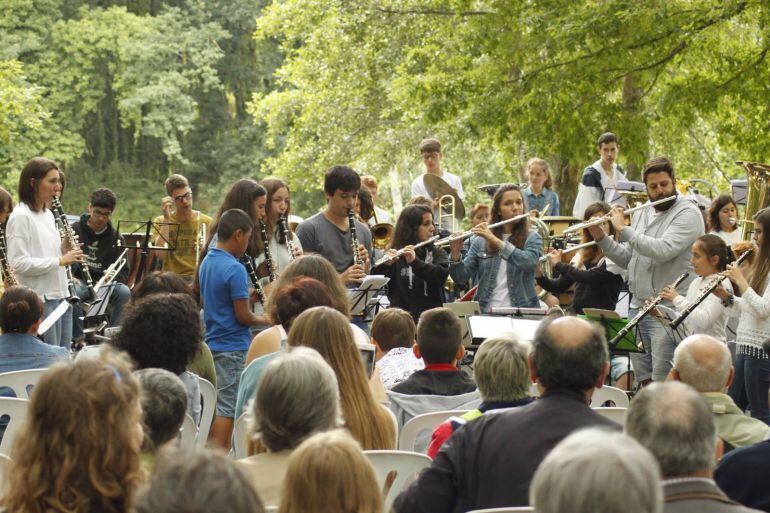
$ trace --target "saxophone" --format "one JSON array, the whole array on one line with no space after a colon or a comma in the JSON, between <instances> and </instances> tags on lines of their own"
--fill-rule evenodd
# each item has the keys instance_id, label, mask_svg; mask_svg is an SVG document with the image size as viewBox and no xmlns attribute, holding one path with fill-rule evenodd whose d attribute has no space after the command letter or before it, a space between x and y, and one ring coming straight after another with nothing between
<instances>
[{"instance_id":1,"label":"saxophone","mask_svg":"<svg viewBox=\"0 0 770 513\"><path fill-rule=\"evenodd\" d=\"M278 220L279 226L282 232L285 239L290 261L294 261L295 257L294 253L295 251L295 247L292 241L292 233L289 228L288 220L285 214L282 214Z\"/></svg>"},{"instance_id":2,"label":"saxophone","mask_svg":"<svg viewBox=\"0 0 770 513\"><path fill-rule=\"evenodd\" d=\"M18 283L15 273L8 260L7 255L7 250L5 229L0 225L0 279L11 286L16 286Z\"/></svg>"},{"instance_id":3,"label":"saxophone","mask_svg":"<svg viewBox=\"0 0 770 513\"><path fill-rule=\"evenodd\" d=\"M78 237L69 223L60 200L57 196L52 201L52 209L59 222L62 238L66 240L70 248L80 248ZM96 294L93 281L91 277L87 262L83 262L81 266L83 275L88 289L89 299L95 298ZM75 284L75 279L72 270L72 265L65 266L68 283L68 288L70 296L69 300L77 299Z\"/></svg>"},{"instance_id":4,"label":"saxophone","mask_svg":"<svg viewBox=\"0 0 770 513\"><path fill-rule=\"evenodd\" d=\"M266 225L263 220L260 219L259 222L261 238L264 246L265 260L266 265L268 270L269 277L269 281L272 282L277 279L277 275L274 261L270 252L269 245L269 241L267 232Z\"/></svg>"}]
</instances>

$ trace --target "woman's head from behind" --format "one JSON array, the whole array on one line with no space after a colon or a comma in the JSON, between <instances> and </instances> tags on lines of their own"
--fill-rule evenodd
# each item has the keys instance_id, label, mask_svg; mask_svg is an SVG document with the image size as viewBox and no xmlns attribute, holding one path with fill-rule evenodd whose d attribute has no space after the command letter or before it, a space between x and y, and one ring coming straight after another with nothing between
<instances>
[{"instance_id":1,"label":"woman's head from behind","mask_svg":"<svg viewBox=\"0 0 770 513\"><path fill-rule=\"evenodd\" d=\"M143 435L141 425L140 384L132 372L128 357L104 347L97 358L81 358L72 363L57 364L48 369L35 387L30 401L26 426L18 435L11 456L13 461L8 492L1 503L6 511L30 511L123 512L129 509L131 496L141 480L140 451Z\"/></svg>"},{"instance_id":2,"label":"woman's head from behind","mask_svg":"<svg viewBox=\"0 0 770 513\"><path fill-rule=\"evenodd\" d=\"M295 347L291 351L280 355L266 366L262 373L253 403L254 429L267 449L274 452L286 449L293 449L309 436L315 433L330 430L341 424L341 416L338 385L334 372L329 365L315 350L305 347Z\"/></svg>"},{"instance_id":3,"label":"woman's head from behind","mask_svg":"<svg viewBox=\"0 0 770 513\"><path fill-rule=\"evenodd\" d=\"M189 283L184 280L181 276L175 273L164 271L155 271L145 276L139 284L132 289L132 299L136 301L152 294L161 293L182 293L191 294L191 289Z\"/></svg>"},{"instance_id":4,"label":"woman's head from behind","mask_svg":"<svg viewBox=\"0 0 770 513\"><path fill-rule=\"evenodd\" d=\"M268 303L267 312L274 324L280 324L288 332L295 317L310 308L317 306L325 306L334 307L335 303L332 297L332 293L328 287L316 279L305 276L297 276L285 286L276 290L272 297L272 301Z\"/></svg>"},{"instance_id":5,"label":"woman's head from behind","mask_svg":"<svg viewBox=\"0 0 770 513\"><path fill-rule=\"evenodd\" d=\"M383 499L372 467L358 444L346 431L335 430L312 436L301 444L294 452L289 460L280 507L278 513L307 513L315 511L332 511L340 513L380 513L382 509Z\"/></svg>"},{"instance_id":6,"label":"woman's head from behind","mask_svg":"<svg viewBox=\"0 0 770 513\"><path fill-rule=\"evenodd\" d=\"M27 333L35 331L41 320L43 313L43 304L41 299L35 292L28 288L23 286L14 286L5 290L0 300L0 327L3 333Z\"/></svg>"},{"instance_id":7,"label":"woman's head from behind","mask_svg":"<svg viewBox=\"0 0 770 513\"><path fill-rule=\"evenodd\" d=\"M268 310L270 310L273 297L280 290L284 289L294 278L304 276L316 279L328 287L334 302L334 308L345 316L349 316L349 309L347 299L347 292L339 274L327 259L317 254L306 254L297 258L283 269L277 282L273 287L273 291L268 301Z\"/></svg>"}]
</instances>

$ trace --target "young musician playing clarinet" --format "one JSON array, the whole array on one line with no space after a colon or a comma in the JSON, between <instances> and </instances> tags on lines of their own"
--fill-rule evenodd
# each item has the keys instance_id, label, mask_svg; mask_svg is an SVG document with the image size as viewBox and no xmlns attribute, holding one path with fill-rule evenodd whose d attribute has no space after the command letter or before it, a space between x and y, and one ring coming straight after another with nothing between
<instances>
[{"instance_id":1,"label":"young musician playing clarinet","mask_svg":"<svg viewBox=\"0 0 770 513\"><path fill-rule=\"evenodd\" d=\"M629 289L632 295L628 318L633 318L644 306L646 301L654 298L680 275L691 270L690 260L693 242L704 233L703 218L698 208L691 200L677 196L673 163L666 157L656 157L646 162L643 169L643 179L650 202L668 198L672 200L633 213L631 226L626 226L623 207L615 206L611 212L611 223L619 233L619 243L609 236L598 226L589 227L590 232L606 256L620 267L628 270ZM642 386L651 380L664 381L671 367L674 347L665 327L657 320L648 315L638 323L638 331L645 348L645 353L631 355L637 379ZM681 285L683 293L690 281L684 281Z\"/></svg>"},{"instance_id":2,"label":"young musician playing clarinet","mask_svg":"<svg viewBox=\"0 0 770 513\"><path fill-rule=\"evenodd\" d=\"M464 283L471 277L479 286L475 297L482 310L486 312L495 307L539 307L539 301L535 290L534 270L540 258L542 241L537 232L529 230L529 218L525 217L517 221L511 222L490 230L487 223L483 223L473 228L472 232L478 236L472 241L467 255L461 259L463 240L457 240L451 243L450 274L456 283ZM492 224L519 216L527 211L526 201L519 186L512 184L506 184L499 187L493 198L491 217Z\"/></svg>"},{"instance_id":3,"label":"young musician playing clarinet","mask_svg":"<svg viewBox=\"0 0 770 513\"><path fill-rule=\"evenodd\" d=\"M432 211L428 206L412 205L403 209L398 218L393 239L386 255L395 256L398 250L403 250L402 256L387 261L371 270L373 274L383 274L391 279L388 285L388 296L391 306L409 311L416 323L422 312L429 309L442 306L444 302L443 288L449 273L448 256L444 250L431 244L414 249L415 244L423 243L434 236L435 230Z\"/></svg>"},{"instance_id":4,"label":"young musician playing clarinet","mask_svg":"<svg viewBox=\"0 0 770 513\"><path fill-rule=\"evenodd\" d=\"M275 268L278 273L288 265L293 259L302 254L302 246L300 240L290 229L288 218L290 214L290 192L286 183L278 178L265 178L259 184L267 190L267 197L266 210L264 220L269 242L268 248ZM265 260L263 254L257 260L257 266Z\"/></svg>"}]
</instances>

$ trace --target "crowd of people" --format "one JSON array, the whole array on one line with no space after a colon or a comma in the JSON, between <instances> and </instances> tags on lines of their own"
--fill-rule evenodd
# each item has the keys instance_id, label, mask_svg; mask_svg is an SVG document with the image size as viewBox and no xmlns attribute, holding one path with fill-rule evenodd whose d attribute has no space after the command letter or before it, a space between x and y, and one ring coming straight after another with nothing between
<instances>
[{"instance_id":1,"label":"crowd of people","mask_svg":"<svg viewBox=\"0 0 770 513\"><path fill-rule=\"evenodd\" d=\"M110 189L98 188L73 228L79 239L60 236L69 221L50 210L64 189L64 175L53 160L32 158L20 174L17 206L6 191L0 189L0 219L6 222L0 256L4 290L0 303L0 372L47 368L32 388L24 424L0 470L0 510L10 513L183 512L382 513L391 479L380 480L366 452L397 449L399 431L416 415L461 410L415 438L414 449L432 460L393 501L396 513L458 512L531 505L537 513L770 511L770 497L764 485L770 434L770 359L762 344L770 339L770 237L770 209L752 215L754 242L740 241L736 201L723 194L704 212L677 191L673 162L662 156L647 161L641 174L651 206L624 219L625 200L615 190L625 176L617 163L619 140L609 132L598 139L599 160L584 170L572 214L589 224L578 233L584 245L569 262L557 248L546 254L534 218L561 214L548 162L535 157L526 163L527 184L501 184L487 204L473 206L469 234L447 233L427 174L442 180L463 200L461 178L442 169L441 143L426 138L419 147L427 172L412 182L412 200L399 214L386 250L377 249L370 224L391 219L377 203L377 181L346 166L332 166L324 176L325 208L292 228L290 187L281 178L236 181L212 218L194 209L192 187L182 174L167 178L161 214L149 224L142 258L133 258L111 221L118 199ZM486 315L501 307L541 309L557 295L574 288L572 303L543 316L532 338L504 331L470 348L446 286L449 277L459 290L464 287ZM612 311L626 286L632 295L628 315L641 351L619 356L604 326L585 317L590 310ZM388 278L385 307L373 314L350 307L350 289L373 275ZM622 426L591 406L595 392L611 383L633 395ZM211 424L206 450L180 450L180 429ZM237 459L235 425L246 425L247 456ZM206 415L205 380L217 389L213 420ZM667 315L683 316L682 330L671 329ZM547 259L555 274L542 270Z\"/></svg>"}]
</instances>

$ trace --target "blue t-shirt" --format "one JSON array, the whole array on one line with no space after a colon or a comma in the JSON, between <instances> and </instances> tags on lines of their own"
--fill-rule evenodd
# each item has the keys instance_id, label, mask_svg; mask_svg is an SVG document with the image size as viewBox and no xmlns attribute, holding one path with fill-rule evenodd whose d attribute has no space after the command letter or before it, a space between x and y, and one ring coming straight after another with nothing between
<instances>
[{"instance_id":1,"label":"blue t-shirt","mask_svg":"<svg viewBox=\"0 0 770 513\"><path fill-rule=\"evenodd\" d=\"M199 276L206 331L206 341L212 351L237 351L248 350L251 340L249 326L240 324L236 318L233 306L233 300L249 299L248 277L245 267L231 254L219 248L213 248L207 254L200 267Z\"/></svg>"}]
</instances>

